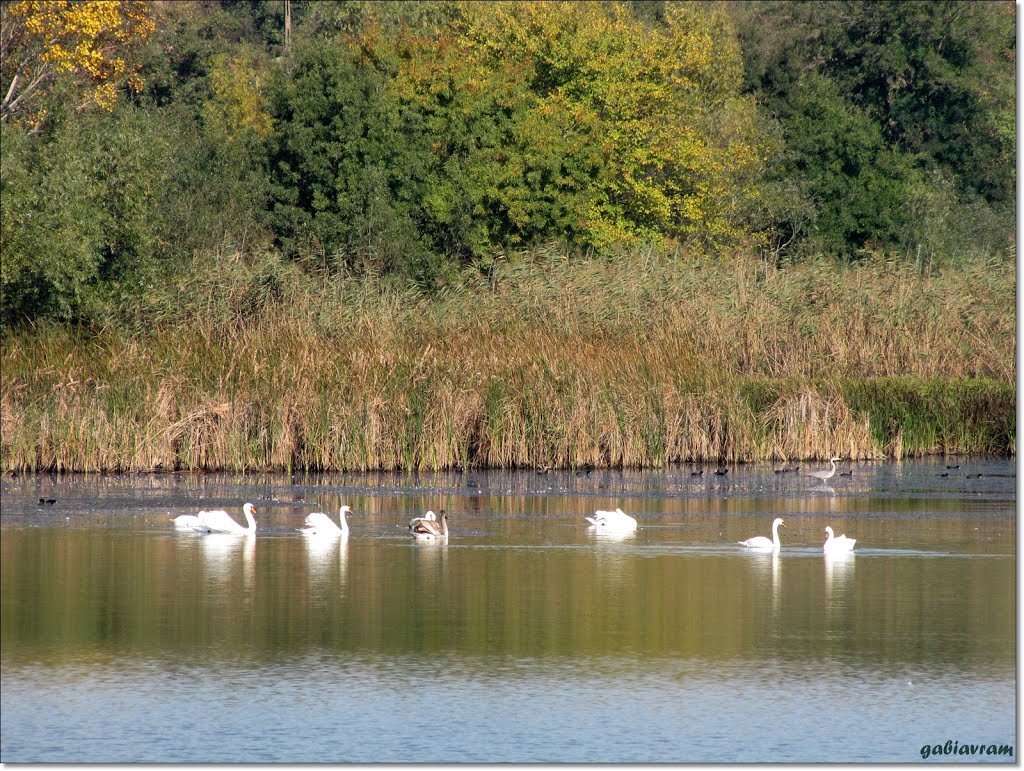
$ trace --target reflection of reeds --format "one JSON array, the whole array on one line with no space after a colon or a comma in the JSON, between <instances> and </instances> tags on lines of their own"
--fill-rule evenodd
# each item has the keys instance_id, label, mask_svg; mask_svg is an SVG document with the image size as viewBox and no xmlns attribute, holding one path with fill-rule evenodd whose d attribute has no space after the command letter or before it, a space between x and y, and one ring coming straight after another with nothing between
<instances>
[{"instance_id":1,"label":"reflection of reeds","mask_svg":"<svg viewBox=\"0 0 1024 771\"><path fill-rule=\"evenodd\" d=\"M141 339L111 331L89 334L53 326L6 334L0 366L3 468L10 469L112 470L163 467L249 471L277 469L431 469L466 466L512 467L653 466L682 461L818 458L836 452L855 458L910 455L940 451L1015 451L1014 275L1012 265L985 265L925 278L891 263L870 263L842 270L809 263L779 269L751 259L695 264L646 256L643 261L505 265L489 282L432 298L342 280L314 286L297 274L283 284L280 299L253 316L213 307L206 321L162 324ZM191 303L202 291L184 287L182 305Z\"/></svg>"},{"instance_id":2,"label":"reflection of reeds","mask_svg":"<svg viewBox=\"0 0 1024 771\"><path fill-rule=\"evenodd\" d=\"M82 655L150 659L155 652L188 664L193 651L211 665L248 660L261 662L321 650L334 651L346 660L363 652L446 653L479 663L481 678L499 655L576 657L609 653L639 661L648 656L716 661L764 657L764 642L774 630L794 630L829 609L820 556L778 556L745 554L689 555L619 549L624 561L608 574L607 554L588 549L458 549L457 569L449 569L443 546L352 540L352 558L317 581L300 537L256 537L258 555L203 556L204 537L156 537L151 533L111 535L109 528L15 528L0 537L0 581L5 589L0 630L5 665L71 661ZM811 657L833 655L840 649L877 667L877 661L920 663L921 648L905 641L942 638L941 655L964 666L1013 670L1016 659L1015 562L1012 558L887 559L866 559L844 589L836 585L831 598L845 602L848 612L830 617L844 622L826 642L791 636L789 642ZM932 545L976 537L977 518L956 515L927 524ZM855 535L869 544L882 545L892 524L860 522ZM1012 556L1013 534L1000 539L1000 549ZM817 522L813 534L794 542L817 542ZM254 563L254 581L243 571Z\"/></svg>"}]
</instances>

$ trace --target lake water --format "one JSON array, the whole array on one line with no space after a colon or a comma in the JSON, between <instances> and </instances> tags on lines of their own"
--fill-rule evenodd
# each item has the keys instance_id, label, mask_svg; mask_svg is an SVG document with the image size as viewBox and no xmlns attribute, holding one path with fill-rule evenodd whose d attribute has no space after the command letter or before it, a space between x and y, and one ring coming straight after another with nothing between
<instances>
[{"instance_id":1,"label":"lake water","mask_svg":"<svg viewBox=\"0 0 1024 771\"><path fill-rule=\"evenodd\" d=\"M480 472L438 475L226 476L175 474L119 476L5 476L0 487L1 760L5 762L744 762L911 761L1016 761L1016 472L1012 461L966 459L859 465L826 486L767 465L734 467L726 476L691 476L692 466L656 472ZM258 506L255 537L175 533L172 516L223 507L239 518L246 500ZM311 539L295 532L310 511L336 512L343 502L354 508L348 540ZM637 516L636 534L618 540L589 533L583 515L616 505ZM448 544L413 543L406 530L408 519L428 508L450 512ZM769 531L774 516L786 518L779 555L748 553L734 542ZM827 560L820 551L826 524L859 539L853 556Z\"/></svg>"}]
</instances>

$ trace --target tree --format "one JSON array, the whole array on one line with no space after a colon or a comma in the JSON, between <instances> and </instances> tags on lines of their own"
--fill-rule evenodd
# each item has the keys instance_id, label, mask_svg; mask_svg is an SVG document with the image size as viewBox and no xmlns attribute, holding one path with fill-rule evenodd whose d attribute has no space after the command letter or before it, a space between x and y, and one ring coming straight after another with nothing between
<instances>
[{"instance_id":1,"label":"tree","mask_svg":"<svg viewBox=\"0 0 1024 771\"><path fill-rule=\"evenodd\" d=\"M441 35L364 36L363 47L379 61L392 61L395 74L387 83L403 103L423 115L434 141L429 158L436 182L424 204L428 223L477 257L496 248L553 236L600 248L616 243L667 238L717 246L743 237L742 211L762 156L751 102L739 96L741 66L739 51L727 20L716 8L687 4L670 5L661 24L651 29L636 20L624 6L557 2L456 3L457 12Z\"/></svg>"},{"instance_id":2,"label":"tree","mask_svg":"<svg viewBox=\"0 0 1024 771\"><path fill-rule=\"evenodd\" d=\"M0 26L0 87L4 93L0 108L0 121L20 114L31 124L37 126L45 112L35 105L61 76L67 76L76 84L79 102L76 110L95 105L107 111L112 110L119 88L125 86L137 90L141 88L141 80L127 57L132 49L144 41L155 30L146 3L136 0L88 0L84 2L65 0L21 0L2 4Z\"/></svg>"},{"instance_id":3,"label":"tree","mask_svg":"<svg viewBox=\"0 0 1024 771\"><path fill-rule=\"evenodd\" d=\"M903 208L913 176L911 160L890 148L885 141L880 126L866 115L863 110L843 99L834 82L822 75L808 74L802 78L783 116L786 143L776 172L784 177L804 180L805 193L813 203L815 214L808 228L814 247L834 255L850 256L870 242L893 244L898 242Z\"/></svg>"},{"instance_id":4,"label":"tree","mask_svg":"<svg viewBox=\"0 0 1024 771\"><path fill-rule=\"evenodd\" d=\"M262 141L270 134L273 122L268 110L266 88L269 77L267 63L253 47L242 45L234 54L220 53L212 56L209 77L214 97L204 104L203 115L209 127L228 142L251 140Z\"/></svg>"},{"instance_id":5,"label":"tree","mask_svg":"<svg viewBox=\"0 0 1024 771\"><path fill-rule=\"evenodd\" d=\"M0 241L0 287L3 293L3 322L49 317L84 321L101 314L108 300L115 306L142 293L160 266L170 238L164 203L173 157L172 139L160 118L124 104L111 114L89 113L71 121L56 122L44 135L31 135L7 123L1 124L3 133L0 169L3 237Z\"/></svg>"},{"instance_id":6,"label":"tree","mask_svg":"<svg viewBox=\"0 0 1024 771\"><path fill-rule=\"evenodd\" d=\"M711 248L743 240L765 153L754 103L739 94L742 63L728 19L715 6L669 5L650 28L635 18L625 6L584 3L436 2L408 5L362 2L316 7L302 19L306 37L279 69L271 109L276 126L271 144L275 228L286 251L315 257L333 269L353 267L411 273L430 284L449 266L477 262L482 268L501 251L550 239L594 249L638 241L670 241Z\"/></svg>"},{"instance_id":7,"label":"tree","mask_svg":"<svg viewBox=\"0 0 1024 771\"><path fill-rule=\"evenodd\" d=\"M977 244L1005 243L1012 234L1015 193L1015 97L1014 6L1008 2L967 3L955 1L862 2L857 0L816 3L756 0L725 5L736 23L744 55L745 90L757 98L777 121L785 146L768 173L769 186L785 193L786 204L774 207L774 220L762 226L783 235L780 242L801 229L809 235L803 248L821 248L849 255L869 242L911 253L934 251L940 242L946 252L974 251ZM987 223L973 232L971 244L952 236L947 224L959 219ZM920 217L920 210L940 203L947 215ZM983 233L997 222L1002 238Z\"/></svg>"},{"instance_id":8,"label":"tree","mask_svg":"<svg viewBox=\"0 0 1024 771\"><path fill-rule=\"evenodd\" d=\"M841 15L841 23L826 24L829 57L826 69L853 101L876 119L889 143L905 152L917 155L928 165L948 168L961 180L962 188L982 195L992 202L1013 201L1015 194L1015 135L1013 129L1015 110L1015 8L1010 2L963 3L956 0L896 2L888 1L872 3L846 2L834 10Z\"/></svg>"},{"instance_id":9,"label":"tree","mask_svg":"<svg viewBox=\"0 0 1024 771\"><path fill-rule=\"evenodd\" d=\"M276 128L268 141L272 197L272 218L281 246L287 254L308 259L333 271L351 269L404 273L429 283L438 266L428 253L418 228L417 213L423 196L424 166L428 142L418 117L384 94L383 74L363 61L356 43L344 40L304 42L297 39L288 69L279 71L271 89L270 106Z\"/></svg>"}]
</instances>

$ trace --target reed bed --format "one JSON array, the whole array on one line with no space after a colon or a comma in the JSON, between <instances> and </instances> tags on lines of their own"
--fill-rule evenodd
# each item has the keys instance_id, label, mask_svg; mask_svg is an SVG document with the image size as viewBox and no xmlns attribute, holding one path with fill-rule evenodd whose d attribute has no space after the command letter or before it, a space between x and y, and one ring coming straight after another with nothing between
<instances>
[{"instance_id":1,"label":"reed bed","mask_svg":"<svg viewBox=\"0 0 1024 771\"><path fill-rule=\"evenodd\" d=\"M701 263L642 251L614 260L575 261L544 251L500 261L489 276L470 275L433 296L368 278L314 278L273 259L207 258L169 298L146 298L139 313L152 327L84 330L51 324L5 333L0 363L0 462L5 470L127 471L160 468L245 471L432 470L475 467L656 467L681 462L819 459L835 453L857 459L937 453L1015 453L1015 266L993 261L925 277L896 262L877 260L843 268L824 262L779 267L751 257Z\"/></svg>"}]
</instances>

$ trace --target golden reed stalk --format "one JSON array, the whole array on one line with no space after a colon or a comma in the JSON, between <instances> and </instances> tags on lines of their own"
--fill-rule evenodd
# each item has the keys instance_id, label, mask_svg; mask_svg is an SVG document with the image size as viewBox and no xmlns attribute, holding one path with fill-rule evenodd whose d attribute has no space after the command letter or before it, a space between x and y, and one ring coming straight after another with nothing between
<instances>
[{"instance_id":1,"label":"golden reed stalk","mask_svg":"<svg viewBox=\"0 0 1024 771\"><path fill-rule=\"evenodd\" d=\"M835 453L858 459L945 452L1015 452L1015 277L1012 263L972 264L924 278L898 262L875 260L848 267L813 262L777 267L753 258L695 262L641 253L616 261L578 261L533 254L434 295L388 288L377 281L335 278L315 283L296 269L282 267L275 297L252 302L252 278L237 257L214 279L200 277L180 294L185 321L168 318L140 337L113 329L89 333L50 324L4 334L0 372L0 461L4 470L144 470L158 467L233 471L410 469L614 466L655 467L678 462L819 459Z\"/></svg>"}]
</instances>

